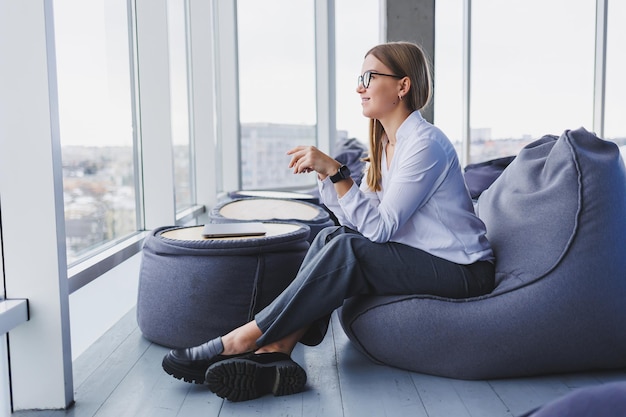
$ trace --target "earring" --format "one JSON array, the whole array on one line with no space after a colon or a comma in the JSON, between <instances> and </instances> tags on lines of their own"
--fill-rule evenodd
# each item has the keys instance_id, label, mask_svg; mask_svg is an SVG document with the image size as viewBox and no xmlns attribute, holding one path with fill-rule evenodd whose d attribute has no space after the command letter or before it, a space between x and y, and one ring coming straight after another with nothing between
<instances>
[{"instance_id":1,"label":"earring","mask_svg":"<svg viewBox=\"0 0 626 417\"><path fill-rule=\"evenodd\" d=\"M398 96L400 101L404 100L403 99L403 97L404 96L400 95Z\"/></svg>"}]
</instances>

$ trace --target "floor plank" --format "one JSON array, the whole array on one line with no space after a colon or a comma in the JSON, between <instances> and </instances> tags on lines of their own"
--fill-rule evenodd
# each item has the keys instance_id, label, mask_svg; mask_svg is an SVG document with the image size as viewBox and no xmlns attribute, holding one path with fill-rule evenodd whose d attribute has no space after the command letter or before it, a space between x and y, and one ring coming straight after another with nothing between
<instances>
[{"instance_id":1,"label":"floor plank","mask_svg":"<svg viewBox=\"0 0 626 417\"><path fill-rule=\"evenodd\" d=\"M181 390L178 386L181 382L164 373L161 368L161 361L168 349L152 344L130 370L118 387L107 399L97 413L96 417L137 417L144 416L167 417L175 417L189 391L191 384L184 384ZM204 392L207 397L208 392Z\"/></svg>"},{"instance_id":2,"label":"floor plank","mask_svg":"<svg viewBox=\"0 0 626 417\"><path fill-rule=\"evenodd\" d=\"M451 383L465 407L469 416L476 417L512 417L513 415L508 408L502 401L500 397L495 393L490 384L486 381L475 381L451 380Z\"/></svg>"},{"instance_id":3,"label":"floor plank","mask_svg":"<svg viewBox=\"0 0 626 417\"><path fill-rule=\"evenodd\" d=\"M297 346L293 353L292 358L302 366L307 373L307 384L304 392L294 395L282 397L265 396L258 399L242 403L224 402L219 417L244 416L252 415L269 417L280 416L297 416L318 417L327 416L331 417L343 415L337 375L337 362L332 327L320 345L313 347Z\"/></svg>"},{"instance_id":4,"label":"floor plank","mask_svg":"<svg viewBox=\"0 0 626 417\"><path fill-rule=\"evenodd\" d=\"M626 381L626 370L618 370L487 381L465 381L420 374L372 363L354 347L343 332L336 313L332 317L328 334L322 343L315 347L297 346L292 357L305 368L308 378L305 391L299 394L281 397L265 396L255 400L239 403L225 401L210 392L205 385L188 384L166 374L161 367L161 361L168 349L145 340L137 327L134 309L74 362L75 405L68 410L19 411L13 414L17 417L242 417L250 416L261 417L291 416L296 417L367 417L371 416L460 417L515 417L576 389L617 381Z\"/></svg>"},{"instance_id":5,"label":"floor plank","mask_svg":"<svg viewBox=\"0 0 626 417\"><path fill-rule=\"evenodd\" d=\"M221 408L224 402L225 401L209 392L206 386L194 384L186 384L189 385L185 393L184 387L178 387L174 390L179 392L184 398L183 402L176 415L178 417L202 417L219 416Z\"/></svg>"},{"instance_id":6,"label":"floor plank","mask_svg":"<svg viewBox=\"0 0 626 417\"><path fill-rule=\"evenodd\" d=\"M334 314L332 323L335 336L335 343L338 354L338 369L344 412L345 417L376 416L412 416L419 417L427 415L424 405L411 377L411 373L403 370L375 364L362 355L351 343L343 331L336 314Z\"/></svg>"},{"instance_id":7,"label":"floor plank","mask_svg":"<svg viewBox=\"0 0 626 417\"><path fill-rule=\"evenodd\" d=\"M110 329L77 358L73 362L74 387L80 387L91 374L100 366L130 337L134 334L137 336L138 328L137 326L135 309L132 309Z\"/></svg>"},{"instance_id":8,"label":"floor plank","mask_svg":"<svg viewBox=\"0 0 626 417\"><path fill-rule=\"evenodd\" d=\"M516 379L490 380L490 384L499 397L506 403L513 415L520 415L538 407L552 400L570 392L571 390L559 377L549 376L543 377L533 377Z\"/></svg>"}]
</instances>

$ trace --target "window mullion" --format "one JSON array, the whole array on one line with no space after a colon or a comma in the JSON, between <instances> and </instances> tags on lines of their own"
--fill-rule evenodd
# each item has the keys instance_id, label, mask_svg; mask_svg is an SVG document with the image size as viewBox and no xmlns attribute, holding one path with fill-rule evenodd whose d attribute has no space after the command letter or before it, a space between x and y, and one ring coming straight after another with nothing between
<instances>
[{"instance_id":1,"label":"window mullion","mask_svg":"<svg viewBox=\"0 0 626 417\"><path fill-rule=\"evenodd\" d=\"M317 113L317 145L322 151L330 153L334 152L334 144L336 137L336 85L335 56L335 11L334 0L315 0L315 27L316 61L316 91Z\"/></svg>"},{"instance_id":2,"label":"window mullion","mask_svg":"<svg viewBox=\"0 0 626 417\"><path fill-rule=\"evenodd\" d=\"M238 62L236 0L213 1L214 9L214 16L213 23L216 29L215 69L217 82L215 88L217 103L216 107L217 123L217 144L218 160L215 166L216 171L220 177L216 181L221 188L217 191L233 191L241 188L240 138L239 113Z\"/></svg>"},{"instance_id":3,"label":"window mullion","mask_svg":"<svg viewBox=\"0 0 626 417\"><path fill-rule=\"evenodd\" d=\"M193 164L195 171L195 202L206 207L210 207L216 203L217 189L216 177L218 175L217 165L215 133L216 129L215 110L215 69L214 65L215 35L213 25L209 25L206 21L213 21L214 10L211 3L204 0L188 0L189 33L190 63L190 109L191 135L193 142Z\"/></svg>"},{"instance_id":4,"label":"window mullion","mask_svg":"<svg viewBox=\"0 0 626 417\"><path fill-rule=\"evenodd\" d=\"M170 94L167 19L167 5L165 0L158 1L150 0L136 0L137 49L139 94L139 113L141 128L141 146L143 170L143 183L145 218L145 228L151 229L164 225L175 223L175 199L173 155L171 133Z\"/></svg>"},{"instance_id":5,"label":"window mullion","mask_svg":"<svg viewBox=\"0 0 626 417\"><path fill-rule=\"evenodd\" d=\"M595 39L594 93L593 118L593 128L595 133L600 137L604 136L605 91L606 79L606 71L607 17L608 0L596 0L596 16Z\"/></svg>"}]
</instances>

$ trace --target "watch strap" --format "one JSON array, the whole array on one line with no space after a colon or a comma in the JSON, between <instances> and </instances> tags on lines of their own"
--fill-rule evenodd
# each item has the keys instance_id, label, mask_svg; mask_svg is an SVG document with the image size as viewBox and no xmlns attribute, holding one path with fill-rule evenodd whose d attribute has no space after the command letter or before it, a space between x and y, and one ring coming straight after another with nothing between
<instances>
[{"instance_id":1,"label":"watch strap","mask_svg":"<svg viewBox=\"0 0 626 417\"><path fill-rule=\"evenodd\" d=\"M347 166L342 164L339 168L336 174L335 174L329 177L332 183L336 183L344 179L346 179L350 177L350 171L348 167Z\"/></svg>"}]
</instances>

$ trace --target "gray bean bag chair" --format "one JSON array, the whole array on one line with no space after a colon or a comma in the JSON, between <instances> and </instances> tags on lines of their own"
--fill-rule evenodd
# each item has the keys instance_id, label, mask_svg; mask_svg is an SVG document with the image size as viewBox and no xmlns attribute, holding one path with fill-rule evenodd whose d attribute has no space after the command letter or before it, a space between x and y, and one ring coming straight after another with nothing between
<instances>
[{"instance_id":1,"label":"gray bean bag chair","mask_svg":"<svg viewBox=\"0 0 626 417\"><path fill-rule=\"evenodd\" d=\"M626 171L617 146L581 129L563 132L562 137L546 136L528 145L478 199L478 214L486 224L488 237L496 255L496 289L490 294L470 299L456 300L424 295L398 296L359 296L345 301L340 317L345 331L354 344L373 361L418 372L462 379L489 379L626 367Z\"/></svg>"}]
</instances>

